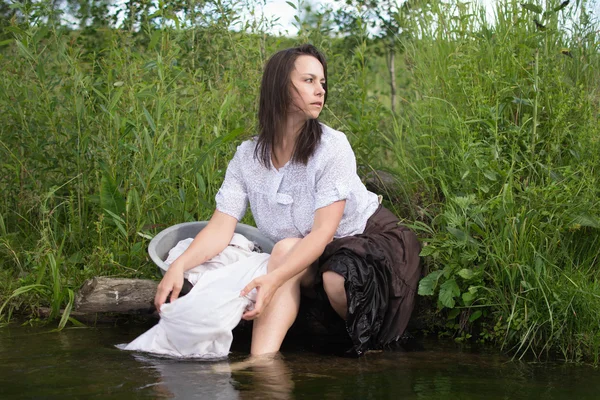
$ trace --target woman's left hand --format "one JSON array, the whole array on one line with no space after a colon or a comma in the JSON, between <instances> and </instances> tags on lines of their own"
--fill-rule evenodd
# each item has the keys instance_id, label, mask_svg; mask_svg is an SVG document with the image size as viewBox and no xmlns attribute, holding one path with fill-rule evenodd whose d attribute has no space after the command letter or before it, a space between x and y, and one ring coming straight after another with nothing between
<instances>
[{"instance_id":1,"label":"woman's left hand","mask_svg":"<svg viewBox=\"0 0 600 400\"><path fill-rule=\"evenodd\" d=\"M245 312L242 316L243 319L248 320L252 320L260 316L261 314L268 306L274 294L281 285L281 283L272 272L254 279L246 286L241 291L240 295L244 296L251 292L255 288L257 288L257 299L253 310Z\"/></svg>"}]
</instances>

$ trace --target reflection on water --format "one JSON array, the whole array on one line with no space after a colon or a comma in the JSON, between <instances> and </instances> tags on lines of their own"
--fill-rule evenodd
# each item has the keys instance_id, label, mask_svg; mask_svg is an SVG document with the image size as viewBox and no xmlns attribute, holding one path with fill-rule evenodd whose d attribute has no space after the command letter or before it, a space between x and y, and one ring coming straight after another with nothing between
<instances>
[{"instance_id":1,"label":"reflection on water","mask_svg":"<svg viewBox=\"0 0 600 400\"><path fill-rule=\"evenodd\" d=\"M240 399L254 399L264 397L266 393L270 399L279 400L286 400L292 398L294 383L292 377L292 372L288 365L280 354L276 355L250 358L249 360L231 364L232 373L236 383L236 387L240 390Z\"/></svg>"},{"instance_id":2,"label":"reflection on water","mask_svg":"<svg viewBox=\"0 0 600 400\"><path fill-rule=\"evenodd\" d=\"M156 358L151 356L132 354L135 360L160 374L160 381L151 386L158 397L162 397L186 399L205 399L226 400L239 398L238 391L234 388L230 372L225 370L214 372L213 367L217 364L209 362L182 361L178 360ZM227 361L223 361L223 365L228 365Z\"/></svg>"},{"instance_id":3,"label":"reflection on water","mask_svg":"<svg viewBox=\"0 0 600 400\"><path fill-rule=\"evenodd\" d=\"M0 330L0 399L35 398L62 399L66 397L131 399L136 398L221 399L454 399L598 399L600 388L599 371L590 367L558 364L532 364L512 361L494 352L461 348L450 342L425 342L426 351L412 353L390 352L368 354L360 359L341 358L314 351L310 345L284 349L283 355L261 359L247 359L247 348L237 349L228 360L213 362L169 359L117 350L113 345L130 341L148 327L85 329L69 329L62 332L52 332L39 328L8 327Z\"/></svg>"},{"instance_id":4,"label":"reflection on water","mask_svg":"<svg viewBox=\"0 0 600 400\"><path fill-rule=\"evenodd\" d=\"M247 359L229 360L214 362L161 358L133 353L133 357L140 363L160 373L161 378L159 382L150 385L159 397L164 397L186 399L212 399L219 400L268 398L276 400L282 400L291 399L294 386L291 370L280 355Z\"/></svg>"}]
</instances>

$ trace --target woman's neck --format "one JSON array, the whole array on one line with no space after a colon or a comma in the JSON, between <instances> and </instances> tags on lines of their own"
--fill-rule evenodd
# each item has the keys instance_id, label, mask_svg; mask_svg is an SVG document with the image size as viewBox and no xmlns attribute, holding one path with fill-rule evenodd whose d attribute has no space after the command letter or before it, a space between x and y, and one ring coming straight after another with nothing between
<instances>
[{"instance_id":1,"label":"woman's neck","mask_svg":"<svg viewBox=\"0 0 600 400\"><path fill-rule=\"evenodd\" d=\"M278 169L285 165L292 157L294 152L297 139L303 126L306 121L307 120L294 115L290 115L287 120L280 139L274 145L272 159L273 157L273 165Z\"/></svg>"},{"instance_id":2,"label":"woman's neck","mask_svg":"<svg viewBox=\"0 0 600 400\"><path fill-rule=\"evenodd\" d=\"M298 115L301 113L293 113L289 114L284 127L281 138L283 143L288 142L294 144L300 132L306 121L306 117L303 115Z\"/></svg>"}]
</instances>

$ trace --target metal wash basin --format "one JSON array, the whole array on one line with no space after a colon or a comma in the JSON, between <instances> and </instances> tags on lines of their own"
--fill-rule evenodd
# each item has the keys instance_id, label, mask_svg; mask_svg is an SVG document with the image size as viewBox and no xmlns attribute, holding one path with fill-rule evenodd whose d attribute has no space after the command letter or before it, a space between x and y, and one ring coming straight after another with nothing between
<instances>
[{"instance_id":1,"label":"metal wash basin","mask_svg":"<svg viewBox=\"0 0 600 400\"><path fill-rule=\"evenodd\" d=\"M148 252L152 260L160 269L163 275L169 266L163 261L167 258L169 250L173 248L179 241L188 238L193 238L207 225L208 221L198 221L196 222L189 222L177 224L165 229L155 236L149 244ZM270 253L274 245L274 242L262 235L258 229L249 225L238 223L235 229L235 232L243 235L248 239L259 245L263 252Z\"/></svg>"}]
</instances>

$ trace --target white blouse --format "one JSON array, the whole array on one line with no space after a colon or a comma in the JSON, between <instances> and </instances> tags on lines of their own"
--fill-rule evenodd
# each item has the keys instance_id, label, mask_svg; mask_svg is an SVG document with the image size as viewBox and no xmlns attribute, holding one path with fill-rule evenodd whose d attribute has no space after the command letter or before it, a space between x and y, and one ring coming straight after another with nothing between
<instances>
[{"instance_id":1,"label":"white blouse","mask_svg":"<svg viewBox=\"0 0 600 400\"><path fill-rule=\"evenodd\" d=\"M229 163L224 181L216 196L217 210L234 217L239 221L244 216L249 200L252 213L258 229L269 238L276 242L286 238L306 236L312 229L315 211L340 200L346 200L343 216L334 238L342 237L363 233L368 218L377 210L379 204L377 195L368 191L356 173L356 160L352 149L344 133L322 124L323 130L321 140L313 156L309 158L307 165L290 161L278 170L272 164L270 169L265 168L254 156L256 141L251 139L239 145L233 158Z\"/></svg>"}]
</instances>

